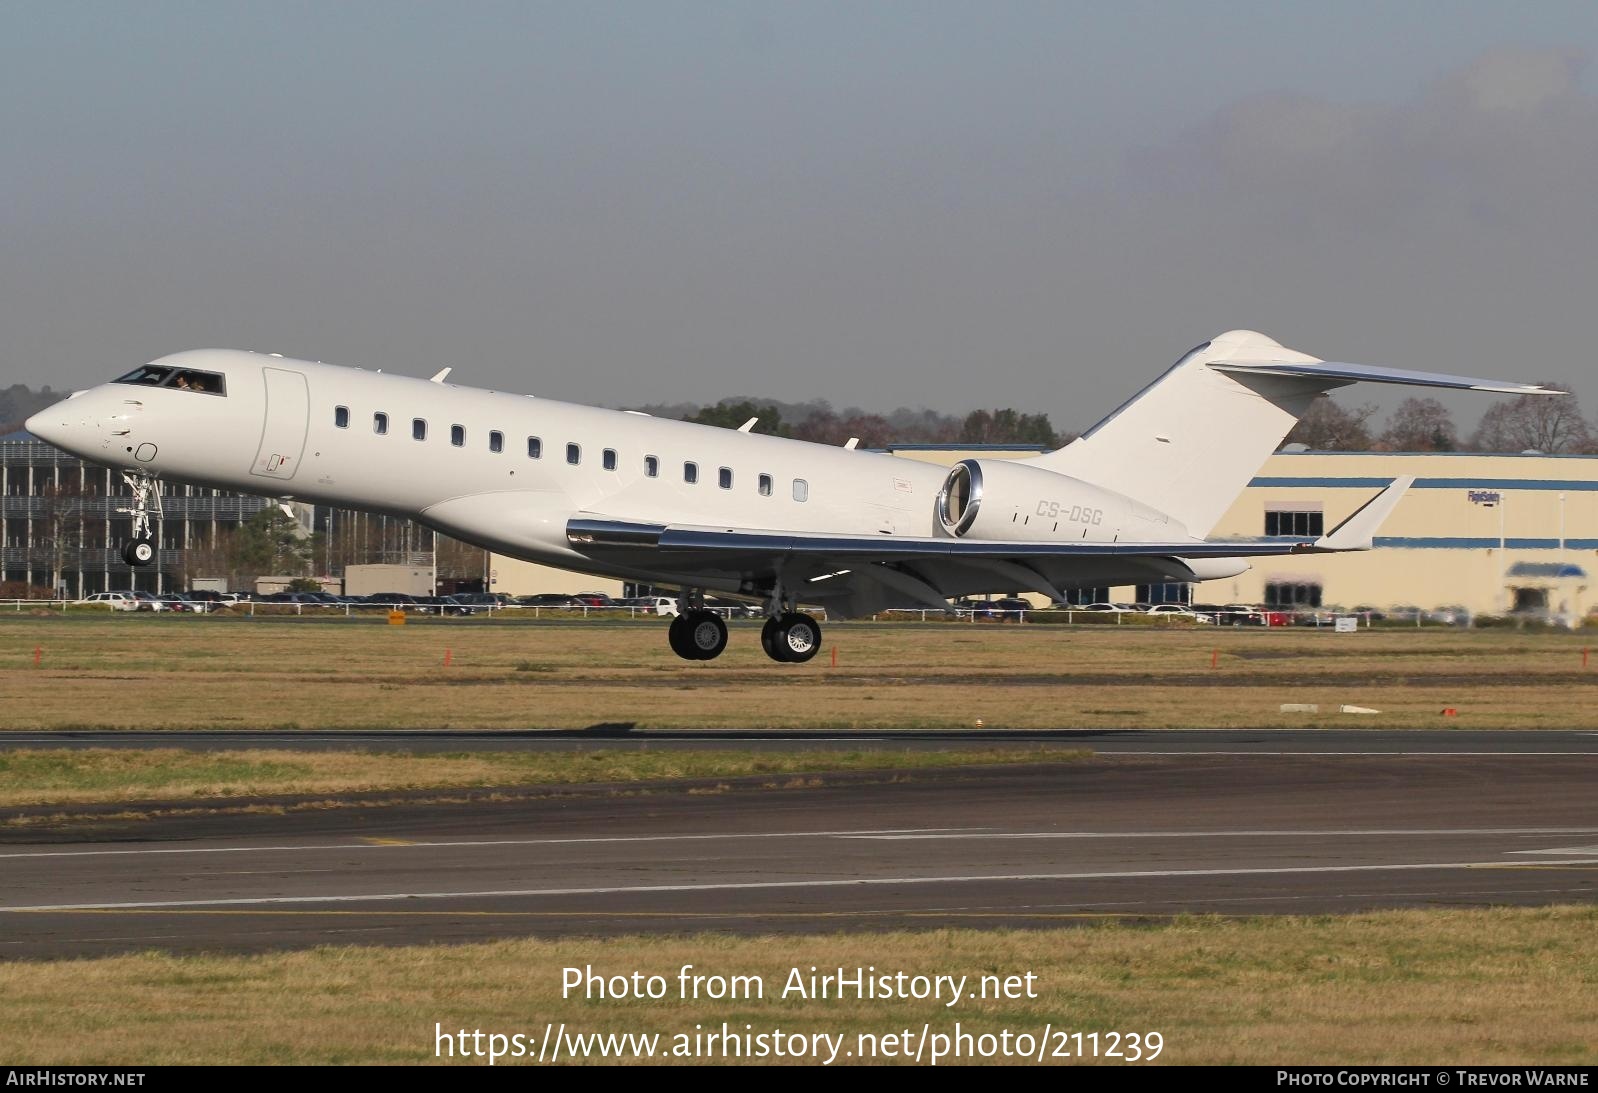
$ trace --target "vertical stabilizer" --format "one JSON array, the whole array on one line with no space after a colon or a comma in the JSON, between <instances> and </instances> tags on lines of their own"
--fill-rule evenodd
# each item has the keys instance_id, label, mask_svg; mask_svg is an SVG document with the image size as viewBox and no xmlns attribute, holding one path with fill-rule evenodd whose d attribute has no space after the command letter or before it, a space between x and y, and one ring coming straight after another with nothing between
<instances>
[{"instance_id":1,"label":"vertical stabilizer","mask_svg":"<svg viewBox=\"0 0 1598 1093\"><path fill-rule=\"evenodd\" d=\"M1175 518L1194 536L1206 536L1319 393L1354 382L1343 377L1230 373L1210 367L1216 363L1319 364L1319 359L1286 348L1263 334L1241 330L1228 332L1191 351L1155 381L1068 446L1035 460L1035 464L1132 497Z\"/></svg>"}]
</instances>

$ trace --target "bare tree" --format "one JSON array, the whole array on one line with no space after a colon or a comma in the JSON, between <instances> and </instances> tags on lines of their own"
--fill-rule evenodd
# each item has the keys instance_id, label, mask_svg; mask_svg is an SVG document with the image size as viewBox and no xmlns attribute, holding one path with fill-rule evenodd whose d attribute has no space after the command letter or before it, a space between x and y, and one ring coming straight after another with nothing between
<instances>
[{"instance_id":1,"label":"bare tree","mask_svg":"<svg viewBox=\"0 0 1598 1093\"><path fill-rule=\"evenodd\" d=\"M961 442L981 444L1036 444L1050 448L1060 447L1062 441L1054 430L1046 413L1033 414L1023 413L1011 408L989 410L981 409L973 411L963 420L960 436Z\"/></svg>"},{"instance_id":2,"label":"bare tree","mask_svg":"<svg viewBox=\"0 0 1598 1093\"><path fill-rule=\"evenodd\" d=\"M1471 438L1470 446L1473 450L1493 452L1518 452L1532 450L1550 454L1559 454L1585 450L1593 441L1591 431L1583 418L1575 394L1562 395L1524 395L1495 405L1487 411Z\"/></svg>"},{"instance_id":3,"label":"bare tree","mask_svg":"<svg viewBox=\"0 0 1598 1093\"><path fill-rule=\"evenodd\" d=\"M1345 409L1328 396L1322 395L1317 397L1284 440L1284 444L1302 444L1313 450L1332 451L1370 451L1372 440L1367 424L1378 408L1373 404L1365 404L1353 410Z\"/></svg>"},{"instance_id":4,"label":"bare tree","mask_svg":"<svg viewBox=\"0 0 1598 1093\"><path fill-rule=\"evenodd\" d=\"M50 571L50 588L61 588L68 559L76 557L83 544L83 523L86 510L86 492L78 483L62 478L62 471L58 470L53 479L38 492L43 509L41 519L35 523L34 559L45 565Z\"/></svg>"},{"instance_id":5,"label":"bare tree","mask_svg":"<svg viewBox=\"0 0 1598 1093\"><path fill-rule=\"evenodd\" d=\"M1458 432L1447 409L1436 399L1411 397L1401 402L1388 419L1387 426L1377 442L1380 448L1391 451L1424 452L1446 452L1458 450L1459 445Z\"/></svg>"},{"instance_id":6,"label":"bare tree","mask_svg":"<svg viewBox=\"0 0 1598 1093\"><path fill-rule=\"evenodd\" d=\"M441 535L436 538L435 554L436 564L436 574L437 578L468 579L484 577L485 565L483 548Z\"/></svg>"}]
</instances>

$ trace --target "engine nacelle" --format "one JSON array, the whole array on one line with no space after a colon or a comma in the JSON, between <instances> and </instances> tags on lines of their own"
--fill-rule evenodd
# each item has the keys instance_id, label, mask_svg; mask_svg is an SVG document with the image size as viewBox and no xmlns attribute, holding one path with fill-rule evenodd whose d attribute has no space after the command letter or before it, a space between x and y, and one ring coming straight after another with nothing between
<instances>
[{"instance_id":1,"label":"engine nacelle","mask_svg":"<svg viewBox=\"0 0 1598 1093\"><path fill-rule=\"evenodd\" d=\"M1125 496L1076 479L1021 462L967 459L951 467L937 501L937 519L946 534L973 539L1090 542L1141 541L1179 541L1188 537L1185 527L1165 514Z\"/></svg>"}]
</instances>

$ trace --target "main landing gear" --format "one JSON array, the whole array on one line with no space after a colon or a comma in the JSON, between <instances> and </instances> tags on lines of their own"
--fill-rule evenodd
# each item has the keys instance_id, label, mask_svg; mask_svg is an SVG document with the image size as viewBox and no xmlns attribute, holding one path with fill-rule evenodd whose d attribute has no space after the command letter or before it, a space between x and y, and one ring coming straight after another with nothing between
<instances>
[{"instance_id":1,"label":"main landing gear","mask_svg":"<svg viewBox=\"0 0 1598 1093\"><path fill-rule=\"evenodd\" d=\"M154 475L124 471L121 476L133 494L132 507L117 511L132 515L132 537L122 545L122 559L131 567L142 568L156 563L158 551L152 528L152 514L157 521L163 514L158 481Z\"/></svg>"},{"instance_id":2,"label":"main landing gear","mask_svg":"<svg viewBox=\"0 0 1598 1093\"><path fill-rule=\"evenodd\" d=\"M728 640L728 629L724 620L717 614L701 607L682 610L670 625L669 640L672 651L685 660L710 660L720 655L725 648Z\"/></svg>"},{"instance_id":3,"label":"main landing gear","mask_svg":"<svg viewBox=\"0 0 1598 1093\"><path fill-rule=\"evenodd\" d=\"M773 594L761 635L762 648L772 660L784 663L803 663L813 658L819 650L821 642L821 626L814 617L793 609L793 604ZM720 615L703 607L702 594L688 590L679 600L679 614L670 625L669 640L672 651L685 660L709 660L721 655L728 643L728 627Z\"/></svg>"},{"instance_id":4,"label":"main landing gear","mask_svg":"<svg viewBox=\"0 0 1598 1093\"><path fill-rule=\"evenodd\" d=\"M804 613L789 611L768 618L762 629L761 641L764 651L774 661L790 663L803 663L813 658L819 650L821 641L821 628L816 618Z\"/></svg>"}]
</instances>

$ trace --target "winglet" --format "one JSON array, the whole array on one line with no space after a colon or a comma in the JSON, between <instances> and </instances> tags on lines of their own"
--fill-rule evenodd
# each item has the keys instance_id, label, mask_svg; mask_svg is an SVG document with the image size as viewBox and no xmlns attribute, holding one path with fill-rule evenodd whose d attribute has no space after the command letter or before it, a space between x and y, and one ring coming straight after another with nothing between
<instances>
[{"instance_id":1,"label":"winglet","mask_svg":"<svg viewBox=\"0 0 1598 1093\"><path fill-rule=\"evenodd\" d=\"M1375 533L1386 520L1415 480L1413 474L1395 478L1392 483L1338 525L1329 533L1314 542L1313 549L1319 551L1350 551L1371 549Z\"/></svg>"},{"instance_id":2,"label":"winglet","mask_svg":"<svg viewBox=\"0 0 1598 1093\"><path fill-rule=\"evenodd\" d=\"M442 384L453 370L452 366L444 368L431 377L430 382Z\"/></svg>"},{"instance_id":3,"label":"winglet","mask_svg":"<svg viewBox=\"0 0 1598 1093\"><path fill-rule=\"evenodd\" d=\"M759 421L759 417L752 417L739 427L737 431L748 434Z\"/></svg>"}]
</instances>

